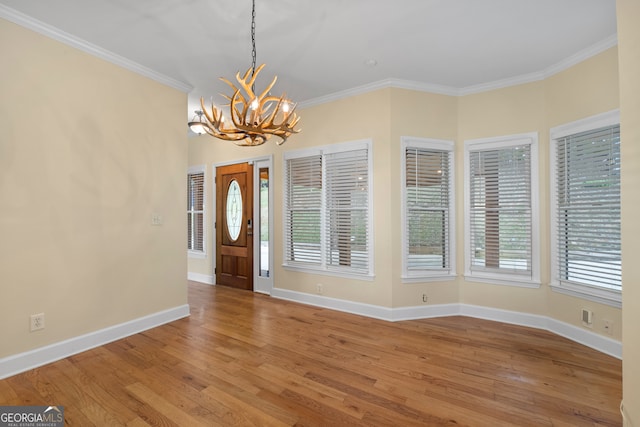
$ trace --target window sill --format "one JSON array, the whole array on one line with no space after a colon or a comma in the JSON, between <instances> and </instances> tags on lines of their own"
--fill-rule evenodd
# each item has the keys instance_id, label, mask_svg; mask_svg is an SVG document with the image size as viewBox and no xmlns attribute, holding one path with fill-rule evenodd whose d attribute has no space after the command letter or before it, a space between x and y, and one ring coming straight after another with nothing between
<instances>
[{"instance_id":1,"label":"window sill","mask_svg":"<svg viewBox=\"0 0 640 427\"><path fill-rule=\"evenodd\" d=\"M613 290L596 288L591 286L565 282L556 282L551 283L552 291L575 297L618 308L622 308L622 297L621 292Z\"/></svg>"},{"instance_id":2,"label":"window sill","mask_svg":"<svg viewBox=\"0 0 640 427\"><path fill-rule=\"evenodd\" d=\"M282 267L287 270L292 271L323 275L330 276L353 279L368 281L374 281L375 275L368 273L351 272L343 270L332 270L319 267L300 266L300 265L283 264Z\"/></svg>"},{"instance_id":3,"label":"window sill","mask_svg":"<svg viewBox=\"0 0 640 427\"><path fill-rule=\"evenodd\" d=\"M402 283L415 283L436 282L440 282L451 281L455 280L457 276L455 274L444 273L440 274L420 275L401 275Z\"/></svg>"},{"instance_id":4,"label":"window sill","mask_svg":"<svg viewBox=\"0 0 640 427\"><path fill-rule=\"evenodd\" d=\"M464 277L467 281L514 287L527 288L540 288L541 282L513 275L502 276L486 274L477 274L479 273L472 274L467 272Z\"/></svg>"}]
</instances>

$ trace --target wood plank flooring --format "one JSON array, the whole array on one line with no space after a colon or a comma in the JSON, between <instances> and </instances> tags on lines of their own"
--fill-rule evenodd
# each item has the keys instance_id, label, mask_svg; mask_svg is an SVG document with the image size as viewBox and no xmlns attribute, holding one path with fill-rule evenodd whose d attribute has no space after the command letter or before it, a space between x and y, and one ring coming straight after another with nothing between
<instances>
[{"instance_id":1,"label":"wood plank flooring","mask_svg":"<svg viewBox=\"0 0 640 427\"><path fill-rule=\"evenodd\" d=\"M621 361L545 331L465 317L453 317L392 323L284 301L244 291L189 282L190 317L97 348L0 381L0 403L6 405L64 405L67 426L487 426L620 426L622 422L618 409L622 394Z\"/></svg>"}]
</instances>

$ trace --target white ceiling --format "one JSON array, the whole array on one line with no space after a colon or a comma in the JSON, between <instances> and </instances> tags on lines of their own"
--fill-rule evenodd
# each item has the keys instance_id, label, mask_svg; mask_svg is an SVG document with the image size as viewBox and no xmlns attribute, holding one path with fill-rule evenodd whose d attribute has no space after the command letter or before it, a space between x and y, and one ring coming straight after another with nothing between
<instances>
[{"instance_id":1,"label":"white ceiling","mask_svg":"<svg viewBox=\"0 0 640 427\"><path fill-rule=\"evenodd\" d=\"M273 94L285 92L295 101L311 103L358 87L392 81L403 85L438 89L442 92L470 92L488 85L504 85L547 74L573 58L581 58L616 43L615 0L256 0L256 27L257 63L267 63L257 86L266 84L275 73L279 78ZM200 95L220 103L217 93L229 91L217 77L231 78L239 71L244 72L251 64L251 0L0 0L4 14L15 11L132 61L193 88L189 95L189 112L198 107ZM376 66L367 65L369 60L375 60Z\"/></svg>"}]
</instances>

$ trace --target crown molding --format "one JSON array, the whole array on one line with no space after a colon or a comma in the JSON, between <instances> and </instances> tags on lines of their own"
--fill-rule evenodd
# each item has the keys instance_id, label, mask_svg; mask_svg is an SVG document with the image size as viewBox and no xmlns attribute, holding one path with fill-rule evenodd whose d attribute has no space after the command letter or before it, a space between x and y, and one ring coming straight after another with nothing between
<instances>
[{"instance_id":1,"label":"crown molding","mask_svg":"<svg viewBox=\"0 0 640 427\"><path fill-rule=\"evenodd\" d=\"M455 96L459 96L459 90L455 88L447 86L393 78L389 78L333 93L297 103L299 108L306 108L331 102L375 91L376 90L391 88L397 88L442 95Z\"/></svg>"},{"instance_id":2,"label":"crown molding","mask_svg":"<svg viewBox=\"0 0 640 427\"><path fill-rule=\"evenodd\" d=\"M611 48L618 45L617 34L613 34L589 47L580 51L549 67L544 70L545 78L551 77L553 75L563 71Z\"/></svg>"},{"instance_id":3,"label":"crown molding","mask_svg":"<svg viewBox=\"0 0 640 427\"><path fill-rule=\"evenodd\" d=\"M451 96L459 96L459 89L449 86L418 82L393 78L389 79L390 87L431 93L436 94Z\"/></svg>"},{"instance_id":4,"label":"crown molding","mask_svg":"<svg viewBox=\"0 0 640 427\"><path fill-rule=\"evenodd\" d=\"M381 89L390 88L388 80L382 80L367 84L321 96L304 101L298 102L297 105L300 108L306 108L328 103L371 92Z\"/></svg>"},{"instance_id":5,"label":"crown molding","mask_svg":"<svg viewBox=\"0 0 640 427\"><path fill-rule=\"evenodd\" d=\"M617 35L614 34L584 49L541 71L530 73L528 74L486 83L466 87L459 89L459 94L462 96L484 92L537 81L543 80L563 71L600 53L608 49L617 45Z\"/></svg>"},{"instance_id":6,"label":"crown molding","mask_svg":"<svg viewBox=\"0 0 640 427\"><path fill-rule=\"evenodd\" d=\"M124 68L128 70L178 90L185 93L189 93L193 88L191 85L164 75L133 61L102 48L45 23L4 5L0 4L0 17L21 26L53 39L89 54Z\"/></svg>"},{"instance_id":7,"label":"crown molding","mask_svg":"<svg viewBox=\"0 0 640 427\"><path fill-rule=\"evenodd\" d=\"M465 96L543 80L563 71L613 47L618 44L617 35L614 34L599 42L582 50L543 70L522 75L466 87L458 88L453 87L392 78L371 83L298 103L300 108L304 108L318 105L385 88L398 88L451 96Z\"/></svg>"},{"instance_id":8,"label":"crown molding","mask_svg":"<svg viewBox=\"0 0 640 427\"><path fill-rule=\"evenodd\" d=\"M459 96L463 96L481 93L490 91L514 86L544 80L546 76L544 71L540 71L518 76L512 77L491 82L482 83L477 85L469 86L459 89Z\"/></svg>"}]
</instances>

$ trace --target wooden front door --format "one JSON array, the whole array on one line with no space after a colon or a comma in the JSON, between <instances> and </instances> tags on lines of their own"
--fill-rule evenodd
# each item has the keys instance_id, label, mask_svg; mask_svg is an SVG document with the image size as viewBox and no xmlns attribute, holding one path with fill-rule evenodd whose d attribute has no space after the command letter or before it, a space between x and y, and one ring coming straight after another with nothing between
<instances>
[{"instance_id":1,"label":"wooden front door","mask_svg":"<svg viewBox=\"0 0 640 427\"><path fill-rule=\"evenodd\" d=\"M216 279L217 284L243 289L253 290L253 222L252 218L253 208L253 166L246 163L217 167L216 172Z\"/></svg>"}]
</instances>

